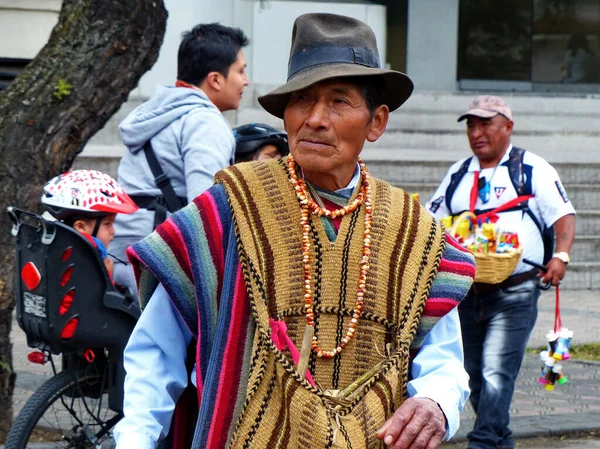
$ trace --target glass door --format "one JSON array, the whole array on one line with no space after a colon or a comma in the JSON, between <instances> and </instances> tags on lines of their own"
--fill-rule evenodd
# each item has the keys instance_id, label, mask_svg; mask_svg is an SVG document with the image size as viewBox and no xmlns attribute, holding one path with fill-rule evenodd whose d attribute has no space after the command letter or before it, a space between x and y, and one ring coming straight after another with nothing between
<instances>
[{"instance_id":1,"label":"glass door","mask_svg":"<svg viewBox=\"0 0 600 449\"><path fill-rule=\"evenodd\" d=\"M460 0L459 24L458 81L461 89L484 89L563 92L600 92L600 0Z\"/></svg>"}]
</instances>

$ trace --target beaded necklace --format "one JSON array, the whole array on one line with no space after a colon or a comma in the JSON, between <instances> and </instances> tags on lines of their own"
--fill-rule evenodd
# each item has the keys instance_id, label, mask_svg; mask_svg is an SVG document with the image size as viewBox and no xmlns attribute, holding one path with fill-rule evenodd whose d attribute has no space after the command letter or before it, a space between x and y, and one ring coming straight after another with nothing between
<instances>
[{"instance_id":1,"label":"beaded necklace","mask_svg":"<svg viewBox=\"0 0 600 449\"><path fill-rule=\"evenodd\" d=\"M333 350L323 350L320 346L316 336L312 337L311 349L318 357L331 358L340 353L343 349L354 336L362 312L366 287L366 278L369 268L369 261L371 253L372 204L371 197L370 178L365 163L360 159L358 161L360 168L362 184L356 198L349 204L339 209L331 211L316 204L310 196L304 179L297 177L297 164L290 154L287 163L287 168L290 179L300 203L301 211L302 247L304 270L304 308L307 322L307 326L314 328L315 324L314 318L310 254L310 233L309 214L334 218L354 212L361 204L365 204L364 231L364 238L357 292L356 304L346 335Z\"/></svg>"}]
</instances>

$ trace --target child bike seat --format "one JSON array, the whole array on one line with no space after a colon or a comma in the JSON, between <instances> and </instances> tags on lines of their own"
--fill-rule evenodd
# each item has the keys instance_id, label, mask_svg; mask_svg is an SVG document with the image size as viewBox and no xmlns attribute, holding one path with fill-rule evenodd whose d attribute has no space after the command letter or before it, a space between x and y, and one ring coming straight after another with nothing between
<instances>
[{"instance_id":1,"label":"child bike seat","mask_svg":"<svg viewBox=\"0 0 600 449\"><path fill-rule=\"evenodd\" d=\"M13 223L12 233L16 238L16 260L15 289L18 324L26 332L28 346L50 351L55 354L82 348L108 347L121 353L140 314L139 305L131 295L122 293L115 288L98 252L88 240L72 228L60 222L47 220L39 215L9 206L8 213Z\"/></svg>"}]
</instances>

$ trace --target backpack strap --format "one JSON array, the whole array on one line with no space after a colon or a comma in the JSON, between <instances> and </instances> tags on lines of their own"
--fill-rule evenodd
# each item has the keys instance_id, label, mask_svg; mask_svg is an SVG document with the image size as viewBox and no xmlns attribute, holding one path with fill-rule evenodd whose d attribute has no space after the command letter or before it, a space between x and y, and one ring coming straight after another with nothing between
<instances>
[{"instance_id":1,"label":"backpack strap","mask_svg":"<svg viewBox=\"0 0 600 449\"><path fill-rule=\"evenodd\" d=\"M447 208L451 215L453 215L451 207L451 200L458 186L463 178L467 172L471 162L472 157L465 160L458 170L458 171L451 175L450 182L446 190L445 196L445 200Z\"/></svg>"},{"instance_id":2,"label":"backpack strap","mask_svg":"<svg viewBox=\"0 0 600 449\"><path fill-rule=\"evenodd\" d=\"M155 207L155 227L166 220L166 211L175 212L184 206L180 199L171 185L169 177L165 174L155 154L150 141L147 141L143 148L145 156L154 177L155 186L160 189L166 202L167 207L157 204Z\"/></svg>"},{"instance_id":3,"label":"backpack strap","mask_svg":"<svg viewBox=\"0 0 600 449\"><path fill-rule=\"evenodd\" d=\"M534 197L533 195L523 195L509 201L498 207L490 211L477 215L473 221L477 221L480 220L484 221L488 218L498 213L503 212L510 210L516 210L530 199Z\"/></svg>"},{"instance_id":4,"label":"backpack strap","mask_svg":"<svg viewBox=\"0 0 600 449\"><path fill-rule=\"evenodd\" d=\"M508 169L510 178L513 185L518 196L527 195L531 195L532 192L531 181L525 182L523 175L523 161L525 150L513 146L509 155L509 159L505 163Z\"/></svg>"},{"instance_id":5,"label":"backpack strap","mask_svg":"<svg viewBox=\"0 0 600 449\"><path fill-rule=\"evenodd\" d=\"M525 150L517 147L513 147L509 155L509 159L506 164L508 168L510 179L519 197L524 196L534 197L533 193L531 179L525 179L524 174L523 162ZM545 227L539 221L528 205L528 201L524 201L516 207L519 208L530 217L542 234Z\"/></svg>"}]
</instances>

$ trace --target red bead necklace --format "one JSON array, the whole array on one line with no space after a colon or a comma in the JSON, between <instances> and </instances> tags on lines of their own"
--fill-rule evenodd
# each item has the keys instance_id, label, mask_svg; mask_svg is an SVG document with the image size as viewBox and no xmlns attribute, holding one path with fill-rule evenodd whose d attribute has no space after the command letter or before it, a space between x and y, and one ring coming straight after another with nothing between
<instances>
[{"instance_id":1,"label":"red bead necklace","mask_svg":"<svg viewBox=\"0 0 600 449\"><path fill-rule=\"evenodd\" d=\"M304 306L307 324L314 328L315 324L314 317L310 255L310 233L309 214L334 218L354 212L363 202L365 206L363 249L362 253L356 300L356 304L346 335L333 350L323 350L319 345L318 339L314 335L311 346L312 350L318 357L331 358L340 353L343 349L354 336L362 312L366 287L366 278L369 268L369 261L371 252L372 203L371 198L370 177L366 166L362 160L358 160L360 168L362 183L360 191L352 202L346 206L332 211L321 207L313 201L309 193L304 179L297 177L297 164L290 155L287 162L287 170L300 203L301 211L302 247L304 270Z\"/></svg>"}]
</instances>

